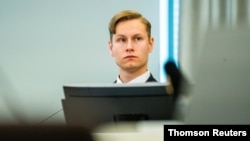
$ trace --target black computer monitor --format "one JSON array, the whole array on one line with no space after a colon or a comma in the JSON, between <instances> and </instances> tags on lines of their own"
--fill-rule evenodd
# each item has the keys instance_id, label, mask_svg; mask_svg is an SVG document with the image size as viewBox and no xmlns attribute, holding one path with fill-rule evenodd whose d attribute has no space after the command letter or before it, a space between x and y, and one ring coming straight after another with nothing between
<instances>
[{"instance_id":1,"label":"black computer monitor","mask_svg":"<svg viewBox=\"0 0 250 141\"><path fill-rule=\"evenodd\" d=\"M72 126L83 126L91 130L105 123L114 122L120 122L148 120L168 120L172 119L172 115L174 107L174 104L172 96L166 92L166 83L145 83L143 84L81 84L65 85L63 86L65 97L62 102L65 118L67 125Z\"/></svg>"}]
</instances>

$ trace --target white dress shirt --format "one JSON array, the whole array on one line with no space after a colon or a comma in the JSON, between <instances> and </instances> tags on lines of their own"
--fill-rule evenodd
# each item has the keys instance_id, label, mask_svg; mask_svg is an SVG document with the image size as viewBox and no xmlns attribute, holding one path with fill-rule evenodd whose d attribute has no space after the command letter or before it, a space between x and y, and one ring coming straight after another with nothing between
<instances>
[{"instance_id":1,"label":"white dress shirt","mask_svg":"<svg viewBox=\"0 0 250 141\"><path fill-rule=\"evenodd\" d=\"M142 74L134 79L126 83L145 83L147 81L150 76L150 72L148 71L146 71L146 72ZM118 75L116 83L118 84L122 84L123 83L120 79Z\"/></svg>"}]
</instances>

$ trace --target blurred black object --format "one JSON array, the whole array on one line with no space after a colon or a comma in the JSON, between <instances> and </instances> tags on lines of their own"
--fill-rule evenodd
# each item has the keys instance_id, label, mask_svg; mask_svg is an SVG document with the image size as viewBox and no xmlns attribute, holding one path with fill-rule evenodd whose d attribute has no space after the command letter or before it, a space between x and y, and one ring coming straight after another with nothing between
<instances>
[{"instance_id":1,"label":"blurred black object","mask_svg":"<svg viewBox=\"0 0 250 141\"><path fill-rule=\"evenodd\" d=\"M173 95L173 99L174 105L172 117L176 120L183 120L185 119L188 105L188 100L187 102L189 92L188 92L190 88L190 84L189 83L181 71L173 61L167 61L165 65L165 71L167 75L168 83L168 84L166 87L166 89L168 93Z\"/></svg>"},{"instance_id":2,"label":"blurred black object","mask_svg":"<svg viewBox=\"0 0 250 141\"><path fill-rule=\"evenodd\" d=\"M82 127L78 127L58 126L32 126L28 125L23 126L11 125L3 125L5 126L0 126L0 140L3 141L51 141L49 140L58 141L94 141L92 136L90 132L84 128Z\"/></svg>"},{"instance_id":3,"label":"blurred black object","mask_svg":"<svg viewBox=\"0 0 250 141\"><path fill-rule=\"evenodd\" d=\"M182 73L178 67L177 69L177 66L174 61L170 61L166 62L166 63L164 67L166 68L164 68L167 75L168 82L169 84L169 88L170 86L168 93L170 93L174 94L175 101L181 94L187 93L187 88L189 84L186 79Z\"/></svg>"}]
</instances>

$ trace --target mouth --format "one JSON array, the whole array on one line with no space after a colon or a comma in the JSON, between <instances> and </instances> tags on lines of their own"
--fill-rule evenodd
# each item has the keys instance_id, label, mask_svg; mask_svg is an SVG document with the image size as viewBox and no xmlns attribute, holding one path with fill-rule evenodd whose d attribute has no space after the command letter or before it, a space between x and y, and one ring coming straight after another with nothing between
<instances>
[{"instance_id":1,"label":"mouth","mask_svg":"<svg viewBox=\"0 0 250 141\"><path fill-rule=\"evenodd\" d=\"M123 58L125 59L129 59L138 58L136 56L130 55Z\"/></svg>"}]
</instances>

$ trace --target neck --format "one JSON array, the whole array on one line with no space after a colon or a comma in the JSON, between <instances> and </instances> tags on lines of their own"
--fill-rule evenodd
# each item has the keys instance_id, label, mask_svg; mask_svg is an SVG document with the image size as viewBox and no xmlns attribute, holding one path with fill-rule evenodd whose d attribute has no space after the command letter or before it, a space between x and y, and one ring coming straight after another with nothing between
<instances>
[{"instance_id":1,"label":"neck","mask_svg":"<svg viewBox=\"0 0 250 141\"><path fill-rule=\"evenodd\" d=\"M122 82L124 83L128 83L130 81L143 74L147 71L149 70L147 69L141 69L143 70L132 72L124 71L120 71L119 77Z\"/></svg>"}]
</instances>

